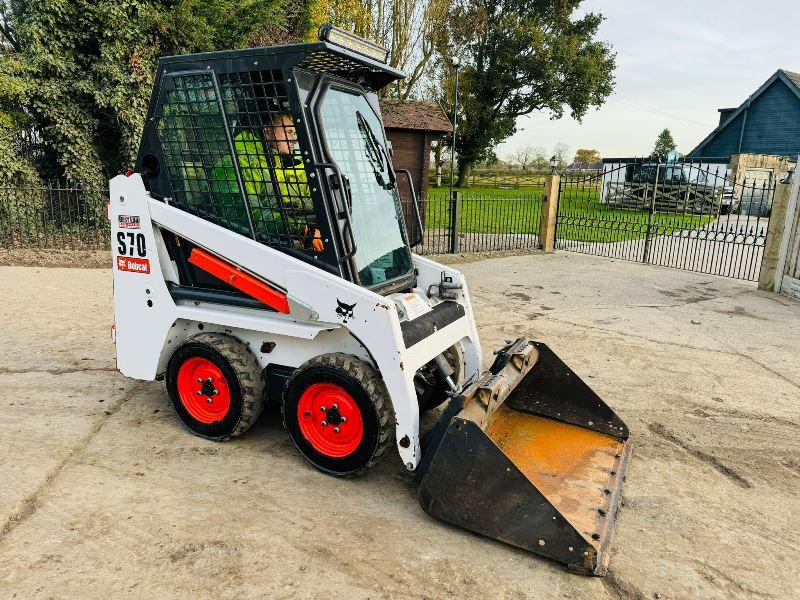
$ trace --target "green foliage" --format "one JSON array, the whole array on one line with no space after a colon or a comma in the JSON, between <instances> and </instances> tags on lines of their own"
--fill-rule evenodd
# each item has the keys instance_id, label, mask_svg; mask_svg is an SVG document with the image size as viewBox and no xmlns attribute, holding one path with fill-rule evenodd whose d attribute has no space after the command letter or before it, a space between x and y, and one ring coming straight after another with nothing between
<instances>
[{"instance_id":1,"label":"green foliage","mask_svg":"<svg viewBox=\"0 0 800 600\"><path fill-rule=\"evenodd\" d=\"M669 129L666 128L658 135L653 152L653 156L662 157L666 157L667 154L676 149L676 144Z\"/></svg>"},{"instance_id":2,"label":"green foliage","mask_svg":"<svg viewBox=\"0 0 800 600\"><path fill-rule=\"evenodd\" d=\"M30 123L30 118L23 110L21 101L27 94L29 85L27 80L17 74L21 65L20 61L13 56L9 56L7 61L0 61L0 130L0 186L5 186L16 181L28 186L39 179L33 163L26 157L20 142L21 128Z\"/></svg>"},{"instance_id":3,"label":"green foliage","mask_svg":"<svg viewBox=\"0 0 800 600\"><path fill-rule=\"evenodd\" d=\"M601 155L599 151L595 149L577 149L573 162L580 163L599 163L602 159Z\"/></svg>"},{"instance_id":4,"label":"green foliage","mask_svg":"<svg viewBox=\"0 0 800 600\"><path fill-rule=\"evenodd\" d=\"M15 132L3 127L0 130L0 187L7 187L11 185L30 186L38 184L39 176L34 162L27 157L20 147L20 141Z\"/></svg>"},{"instance_id":5,"label":"green foliage","mask_svg":"<svg viewBox=\"0 0 800 600\"><path fill-rule=\"evenodd\" d=\"M133 164L137 152L158 56L295 40L306 27L304 4L285 0L53 0L0 0L14 44L8 43L0 51L0 124L11 130L30 130L40 136L44 150L42 176L62 177L85 184L99 184Z\"/></svg>"},{"instance_id":6,"label":"green foliage","mask_svg":"<svg viewBox=\"0 0 800 600\"><path fill-rule=\"evenodd\" d=\"M539 110L548 110L554 118L560 118L568 107L573 118L580 119L591 106L600 106L612 91L615 57L609 45L593 39L603 16L591 13L578 17L573 14L582 0L455 0L448 23L448 44L439 50L443 57L460 56L462 61L459 88L460 111L458 117L459 134L457 144L461 177L493 147L515 133L517 117ZM442 69L446 74L444 84L445 106L451 106L453 90L452 69L442 60Z\"/></svg>"}]
</instances>

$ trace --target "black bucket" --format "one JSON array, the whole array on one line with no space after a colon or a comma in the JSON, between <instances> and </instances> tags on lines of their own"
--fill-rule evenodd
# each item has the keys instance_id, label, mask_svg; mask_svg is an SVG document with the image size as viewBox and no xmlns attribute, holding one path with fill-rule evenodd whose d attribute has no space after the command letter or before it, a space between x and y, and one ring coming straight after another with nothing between
<instances>
[{"instance_id":1,"label":"black bucket","mask_svg":"<svg viewBox=\"0 0 800 600\"><path fill-rule=\"evenodd\" d=\"M453 399L427 439L418 473L420 505L427 513L461 527L562 562L572 571L601 576L607 571L608 553L630 453L627 443L628 428L611 409L544 344L520 339L500 352L490 372L461 396Z\"/></svg>"}]
</instances>

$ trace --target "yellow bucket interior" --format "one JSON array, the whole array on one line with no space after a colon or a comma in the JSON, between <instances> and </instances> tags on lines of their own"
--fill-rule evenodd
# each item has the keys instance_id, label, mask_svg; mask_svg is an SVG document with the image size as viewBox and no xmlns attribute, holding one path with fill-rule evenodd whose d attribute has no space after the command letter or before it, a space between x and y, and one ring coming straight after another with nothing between
<instances>
[{"instance_id":1,"label":"yellow bucket interior","mask_svg":"<svg viewBox=\"0 0 800 600\"><path fill-rule=\"evenodd\" d=\"M608 488L615 475L614 470L624 450L624 443L604 434L545 418L519 412L502 405L491 417L485 432L526 477L588 542L597 547L604 541L591 535L602 535L604 519L600 510L608 510L611 502Z\"/></svg>"}]
</instances>

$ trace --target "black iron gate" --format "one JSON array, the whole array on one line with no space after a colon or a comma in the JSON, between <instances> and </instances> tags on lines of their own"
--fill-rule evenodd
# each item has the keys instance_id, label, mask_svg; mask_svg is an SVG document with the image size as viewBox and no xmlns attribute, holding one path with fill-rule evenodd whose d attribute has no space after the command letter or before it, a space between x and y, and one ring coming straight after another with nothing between
<instances>
[{"instance_id":1,"label":"black iron gate","mask_svg":"<svg viewBox=\"0 0 800 600\"><path fill-rule=\"evenodd\" d=\"M664 163L645 159L607 166L602 171L579 174L567 174L561 178L556 231L556 248L754 281L758 279L776 182L768 172L749 173L740 179L732 176L724 164L685 163Z\"/></svg>"}]
</instances>

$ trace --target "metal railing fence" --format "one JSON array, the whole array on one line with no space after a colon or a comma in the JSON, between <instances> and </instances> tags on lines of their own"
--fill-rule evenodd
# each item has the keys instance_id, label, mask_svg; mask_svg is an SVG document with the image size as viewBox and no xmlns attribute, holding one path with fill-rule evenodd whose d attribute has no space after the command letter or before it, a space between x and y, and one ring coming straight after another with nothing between
<instances>
[{"instance_id":1,"label":"metal railing fence","mask_svg":"<svg viewBox=\"0 0 800 600\"><path fill-rule=\"evenodd\" d=\"M424 228L422 243L413 249L422 255L469 252L532 250L538 247L542 193L518 191L512 194L471 192L466 191L455 191L451 199L446 194L434 193L420 200L421 215ZM416 230L408 215L413 214L410 200L403 198L402 205L411 237L415 238Z\"/></svg>"},{"instance_id":2,"label":"metal railing fence","mask_svg":"<svg viewBox=\"0 0 800 600\"><path fill-rule=\"evenodd\" d=\"M83 249L106 249L110 247L107 207L109 193L106 187L90 188L49 181L42 186L0 186L0 248Z\"/></svg>"},{"instance_id":3,"label":"metal railing fence","mask_svg":"<svg viewBox=\"0 0 800 600\"><path fill-rule=\"evenodd\" d=\"M610 166L597 174L561 177L560 185L555 248L754 281L758 280L776 183L771 179L752 179L734 180L725 168L693 163L660 163L646 161Z\"/></svg>"},{"instance_id":4,"label":"metal railing fence","mask_svg":"<svg viewBox=\"0 0 800 600\"><path fill-rule=\"evenodd\" d=\"M542 197L541 193L522 190L498 190L491 193L459 191L450 199L445 188L435 190L420 202L424 227L423 242L414 249L419 254L441 254L445 253L532 250L537 248ZM106 249L110 247L107 213L108 188L91 188L50 182L40 186L0 186L0 248L79 249ZM402 204L409 230L413 227L412 210L409 200L404 198Z\"/></svg>"}]
</instances>

